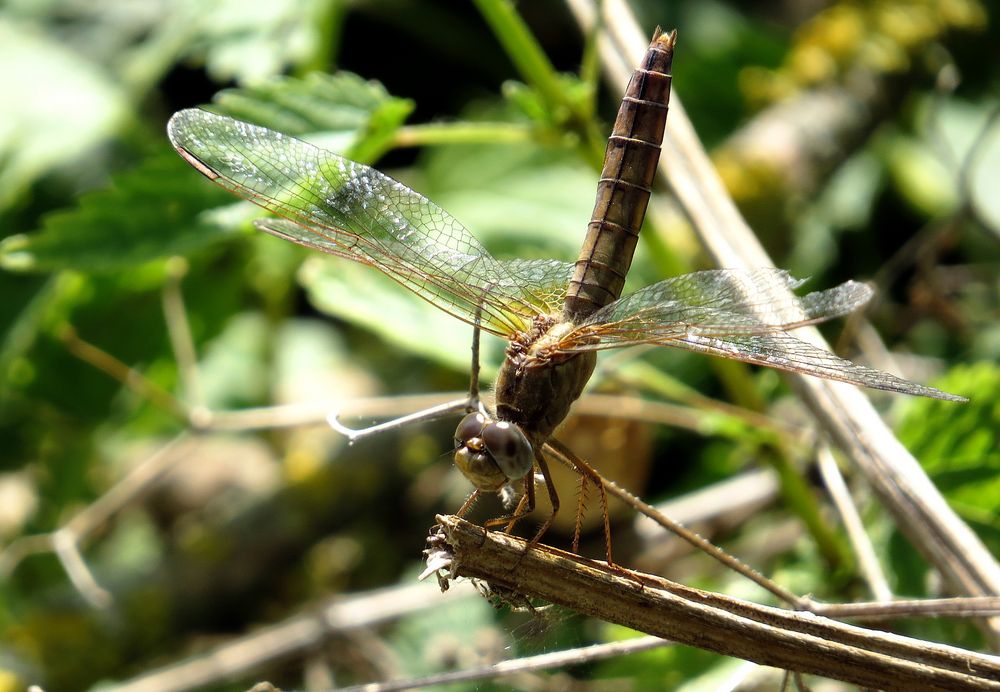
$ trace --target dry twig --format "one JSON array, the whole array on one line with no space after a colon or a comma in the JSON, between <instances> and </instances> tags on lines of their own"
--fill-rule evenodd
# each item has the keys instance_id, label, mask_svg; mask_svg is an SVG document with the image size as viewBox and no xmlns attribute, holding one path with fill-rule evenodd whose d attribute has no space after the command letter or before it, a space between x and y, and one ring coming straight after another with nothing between
<instances>
[{"instance_id":1,"label":"dry twig","mask_svg":"<svg viewBox=\"0 0 1000 692\"><path fill-rule=\"evenodd\" d=\"M588 615L677 642L789 670L816 674L874 688L920 690L1000 689L1000 658L844 624L811 613L782 610L688 587L649 575L637 575L633 581L599 563L546 547L525 551L525 541L499 532L491 532L452 516L439 516L439 521L453 559L446 578L461 576L483 580L499 588L550 601Z\"/></svg>"}]
</instances>

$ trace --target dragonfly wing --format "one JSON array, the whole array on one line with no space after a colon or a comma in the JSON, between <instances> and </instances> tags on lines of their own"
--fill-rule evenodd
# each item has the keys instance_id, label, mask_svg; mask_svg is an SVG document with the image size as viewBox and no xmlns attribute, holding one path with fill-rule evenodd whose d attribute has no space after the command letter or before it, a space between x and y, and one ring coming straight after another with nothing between
<instances>
[{"instance_id":1,"label":"dragonfly wing","mask_svg":"<svg viewBox=\"0 0 1000 692\"><path fill-rule=\"evenodd\" d=\"M512 271L518 266L496 260L456 219L424 197L378 171L277 132L198 109L188 109L173 115L167 128L172 144L195 168L221 186L289 220L262 221L260 228L305 246L361 262L381 270L413 292L451 314L472 324L478 317L481 328L504 337L524 329L547 304L539 305L535 295L549 293L548 284L524 285L525 274Z\"/></svg>"},{"instance_id":2,"label":"dragonfly wing","mask_svg":"<svg viewBox=\"0 0 1000 692\"><path fill-rule=\"evenodd\" d=\"M848 282L829 290L811 293L800 299L790 295L789 290L801 284L784 271L774 269L716 270L689 274L662 281L605 306L568 334L554 350L568 352L649 343L672 346L784 370L885 390L952 400L964 399L845 360L786 333L785 330L816 323L848 313L867 302L873 293L864 283Z\"/></svg>"},{"instance_id":3,"label":"dragonfly wing","mask_svg":"<svg viewBox=\"0 0 1000 692\"><path fill-rule=\"evenodd\" d=\"M557 260L545 259L525 260L523 259L499 260L522 289L524 293L534 304L539 306L546 314L555 315L562 313L564 300L575 268L574 264Z\"/></svg>"},{"instance_id":4,"label":"dragonfly wing","mask_svg":"<svg viewBox=\"0 0 1000 692\"><path fill-rule=\"evenodd\" d=\"M669 345L787 371L850 383L876 389L954 401L968 401L965 398L947 393L932 387L918 384L881 371L848 361L782 331L767 333L711 337L692 334L670 341Z\"/></svg>"},{"instance_id":5,"label":"dragonfly wing","mask_svg":"<svg viewBox=\"0 0 1000 692\"><path fill-rule=\"evenodd\" d=\"M634 343L663 342L693 331L704 336L768 332L776 329L785 330L820 322L849 313L866 303L872 297L872 289L865 284L849 281L832 289L810 293L800 298L789 292L803 283L782 270L769 268L750 270L713 270L690 273L662 281L629 294L597 311L566 336L559 350L574 350L612 347Z\"/></svg>"},{"instance_id":6,"label":"dragonfly wing","mask_svg":"<svg viewBox=\"0 0 1000 692\"><path fill-rule=\"evenodd\" d=\"M560 311L574 267L574 264L553 260L493 260L511 277L507 283L497 284L497 291L502 294L515 291L521 296L520 300L535 306L538 312L549 314ZM286 240L331 254L349 259L357 259L351 250L299 223L280 218L266 218L253 221L255 226L259 229ZM376 264L375 260L366 260L367 264L374 266L393 278L406 275L406 267L393 265L389 257L386 263Z\"/></svg>"},{"instance_id":7,"label":"dragonfly wing","mask_svg":"<svg viewBox=\"0 0 1000 692\"><path fill-rule=\"evenodd\" d=\"M750 270L723 269L694 272L665 280L639 290L610 304L588 318L584 325L616 324L625 329L631 326L643 333L661 326L672 330L679 326L696 326L700 329L720 328L724 331L747 329L756 332L762 325L787 329L820 322L849 313L868 302L873 293L871 288L861 283L849 281L834 288L797 297L790 292L802 285L803 281L795 279L786 271L773 268L761 268Z\"/></svg>"}]
</instances>

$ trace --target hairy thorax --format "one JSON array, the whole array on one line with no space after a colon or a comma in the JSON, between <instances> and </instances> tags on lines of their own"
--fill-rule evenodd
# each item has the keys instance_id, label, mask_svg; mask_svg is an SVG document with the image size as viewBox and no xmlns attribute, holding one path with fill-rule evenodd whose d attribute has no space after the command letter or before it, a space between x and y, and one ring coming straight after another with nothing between
<instances>
[{"instance_id":1,"label":"hairy thorax","mask_svg":"<svg viewBox=\"0 0 1000 692\"><path fill-rule=\"evenodd\" d=\"M550 316L536 318L530 330L511 342L506 351L506 358L501 367L495 389L498 419L518 424L535 445L544 443L567 415L572 404L580 395L595 367L597 353L590 351L567 354L554 352L553 347L573 326L570 322L558 320Z\"/></svg>"}]
</instances>

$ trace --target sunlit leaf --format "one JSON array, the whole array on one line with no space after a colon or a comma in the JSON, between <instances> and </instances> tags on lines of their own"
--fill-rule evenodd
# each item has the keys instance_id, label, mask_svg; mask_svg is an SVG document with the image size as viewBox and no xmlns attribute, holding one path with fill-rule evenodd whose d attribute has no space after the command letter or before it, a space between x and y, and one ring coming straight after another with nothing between
<instances>
[{"instance_id":1,"label":"sunlit leaf","mask_svg":"<svg viewBox=\"0 0 1000 692\"><path fill-rule=\"evenodd\" d=\"M563 260L574 260L592 212L598 175L572 152L530 144L500 144L441 147L426 154L426 177L421 180L421 192L446 209L475 233L491 249L501 253L505 250L520 256L550 257Z\"/></svg>"},{"instance_id":2,"label":"sunlit leaf","mask_svg":"<svg viewBox=\"0 0 1000 692\"><path fill-rule=\"evenodd\" d=\"M347 260L314 258L303 264L300 280L313 304L321 311L370 330L388 342L433 361L461 371L469 370L472 328L413 295L379 272ZM489 373L489 359L484 364L484 375Z\"/></svg>"},{"instance_id":3,"label":"sunlit leaf","mask_svg":"<svg viewBox=\"0 0 1000 692\"><path fill-rule=\"evenodd\" d=\"M924 143L907 137L897 137L889 140L886 151L888 168L900 192L912 206L928 217L940 217L953 211L956 207L958 200L955 177L946 164L939 159Z\"/></svg>"},{"instance_id":4,"label":"sunlit leaf","mask_svg":"<svg viewBox=\"0 0 1000 692\"><path fill-rule=\"evenodd\" d=\"M251 122L294 136L307 136L315 144L356 160L369 161L378 153L387 138L392 136L413 109L412 101L391 96L380 83L366 80L352 73L340 72L333 75L313 73L302 79L278 78L249 88L225 90L217 95L212 110L234 118Z\"/></svg>"},{"instance_id":5,"label":"sunlit leaf","mask_svg":"<svg viewBox=\"0 0 1000 692\"><path fill-rule=\"evenodd\" d=\"M933 124L948 149L952 171L956 178L963 174L968 175L969 194L976 209L994 233L1000 233L1000 196L995 194L996 182L1000 177L1000 102L994 99L974 104L951 100L940 105L933 113Z\"/></svg>"},{"instance_id":6,"label":"sunlit leaf","mask_svg":"<svg viewBox=\"0 0 1000 692\"><path fill-rule=\"evenodd\" d=\"M996 519L1000 514L1000 367L990 362L981 362L973 365L956 367L936 384L969 397L969 403L957 406L938 401L913 399L906 402L905 413L898 427L898 436L920 461L950 502L974 524L979 523L990 525L995 535L1000 536L1000 523Z\"/></svg>"},{"instance_id":7,"label":"sunlit leaf","mask_svg":"<svg viewBox=\"0 0 1000 692\"><path fill-rule=\"evenodd\" d=\"M75 269L83 271L113 271L163 257L190 252L228 235L233 227L203 213L205 209L230 203L231 198L216 187L188 174L189 169L183 161L164 152L133 170L117 176L112 187L83 195L75 208L52 213L44 219L42 228L35 233L9 237L0 243L0 266L8 270L29 271L52 271L62 269Z\"/></svg>"},{"instance_id":8,"label":"sunlit leaf","mask_svg":"<svg viewBox=\"0 0 1000 692\"><path fill-rule=\"evenodd\" d=\"M233 81L251 83L282 73L287 66L314 61L316 52L324 45L321 31L326 28L321 19L329 4L326 0L226 0L207 4L194 0L187 0L189 22L195 23L194 32L202 41L207 70L214 79L220 82Z\"/></svg>"}]
</instances>

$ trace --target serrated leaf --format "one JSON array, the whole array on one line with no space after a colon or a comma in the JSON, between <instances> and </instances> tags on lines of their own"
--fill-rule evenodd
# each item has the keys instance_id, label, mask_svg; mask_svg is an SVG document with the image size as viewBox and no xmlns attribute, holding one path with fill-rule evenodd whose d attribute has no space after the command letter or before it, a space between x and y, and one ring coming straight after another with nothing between
<instances>
[{"instance_id":1,"label":"serrated leaf","mask_svg":"<svg viewBox=\"0 0 1000 692\"><path fill-rule=\"evenodd\" d=\"M413 110L412 101L391 96L379 82L365 80L350 72L340 72L333 75L314 73L302 78L279 78L249 88L225 90L219 93L211 110L295 136L308 136L313 143L355 160L370 161L381 151L385 141L390 138Z\"/></svg>"},{"instance_id":2,"label":"serrated leaf","mask_svg":"<svg viewBox=\"0 0 1000 692\"><path fill-rule=\"evenodd\" d=\"M365 80L351 72L339 72L335 74L313 73L303 78L281 77L251 87L222 90L216 97L214 111L239 119L246 120L296 136L318 132L353 132L366 127L373 113L384 103L393 100L404 102L409 101L392 97L379 82Z\"/></svg>"},{"instance_id":3,"label":"serrated leaf","mask_svg":"<svg viewBox=\"0 0 1000 692\"><path fill-rule=\"evenodd\" d=\"M69 268L84 271L115 270L175 254L191 252L222 237L249 218L249 205L240 206L226 192L200 179L178 156L163 154L116 178L114 187L84 195L76 208L47 216L39 233L11 237L0 243L0 268L23 271L49 271ZM368 148L374 152L396 129L413 107L409 101L392 98L381 85L344 72L333 76L317 74L304 79L283 78L252 88L222 92L216 109L294 134L321 133L312 139L332 149ZM226 219L229 208L238 212Z\"/></svg>"},{"instance_id":4,"label":"serrated leaf","mask_svg":"<svg viewBox=\"0 0 1000 692\"><path fill-rule=\"evenodd\" d=\"M912 451L946 496L961 511L973 508L982 512L982 516L996 517L1000 512L1000 367L990 361L955 368L934 384L969 397L970 401L962 406L933 400L915 399L908 401L897 431L899 439Z\"/></svg>"},{"instance_id":5,"label":"serrated leaf","mask_svg":"<svg viewBox=\"0 0 1000 692\"><path fill-rule=\"evenodd\" d=\"M0 18L0 117L0 209L7 207L36 179L58 165L75 160L113 132L125 113L126 102L120 89L96 66L30 27Z\"/></svg>"},{"instance_id":6,"label":"serrated leaf","mask_svg":"<svg viewBox=\"0 0 1000 692\"><path fill-rule=\"evenodd\" d=\"M118 270L160 258L193 251L228 235L232 227L205 213L205 209L230 203L233 199L219 188L188 174L190 170L182 160L164 152L135 169L117 176L112 187L84 194L75 208L59 211L46 216L41 229L32 234L12 236L0 242L0 268L19 271L49 271L72 269L88 272Z\"/></svg>"}]
</instances>

